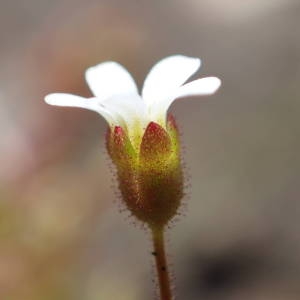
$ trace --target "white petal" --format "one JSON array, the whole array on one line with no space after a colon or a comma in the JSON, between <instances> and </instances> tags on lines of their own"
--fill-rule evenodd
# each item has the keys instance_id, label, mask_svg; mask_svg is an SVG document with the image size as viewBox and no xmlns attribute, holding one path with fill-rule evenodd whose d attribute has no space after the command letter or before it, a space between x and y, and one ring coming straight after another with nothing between
<instances>
[{"instance_id":1,"label":"white petal","mask_svg":"<svg viewBox=\"0 0 300 300\"><path fill-rule=\"evenodd\" d=\"M115 125L119 125L119 121L120 122L117 118L117 116L113 116L110 112L103 107L99 105L99 102L97 98L91 98L89 99L74 95L70 94L60 93L52 93L54 94L50 94L45 97L45 102L48 104L56 106L69 107L76 107L83 108L98 112L99 114L103 116L108 123L112 126Z\"/></svg>"},{"instance_id":2,"label":"white petal","mask_svg":"<svg viewBox=\"0 0 300 300\"><path fill-rule=\"evenodd\" d=\"M167 111L171 104L178 98L183 97L194 96L209 95L215 93L221 85L221 79L214 77L206 77L208 78L203 78L195 80L180 87L175 91L171 97L162 99L160 102L155 102L150 111L151 120L156 120L161 123L164 124Z\"/></svg>"},{"instance_id":3,"label":"white petal","mask_svg":"<svg viewBox=\"0 0 300 300\"><path fill-rule=\"evenodd\" d=\"M142 97L149 107L155 102L159 102L163 99L167 98L179 87L192 75L199 69L201 63L200 59L196 58L188 57L181 55L175 55L163 59L156 64L150 71L148 75L145 80L142 92Z\"/></svg>"},{"instance_id":4,"label":"white petal","mask_svg":"<svg viewBox=\"0 0 300 300\"><path fill-rule=\"evenodd\" d=\"M209 95L214 93L217 91L221 84L221 80L219 78L215 77L205 77L207 78L203 78L195 80L180 87L174 95L175 99L181 97L204 95Z\"/></svg>"},{"instance_id":5,"label":"white petal","mask_svg":"<svg viewBox=\"0 0 300 300\"><path fill-rule=\"evenodd\" d=\"M128 71L124 67L117 63L108 61L97 65L93 67L88 68L85 74L86 80L91 90L95 96L101 99L113 96L119 94L137 94L138 92L136 85L132 77Z\"/></svg>"}]
</instances>

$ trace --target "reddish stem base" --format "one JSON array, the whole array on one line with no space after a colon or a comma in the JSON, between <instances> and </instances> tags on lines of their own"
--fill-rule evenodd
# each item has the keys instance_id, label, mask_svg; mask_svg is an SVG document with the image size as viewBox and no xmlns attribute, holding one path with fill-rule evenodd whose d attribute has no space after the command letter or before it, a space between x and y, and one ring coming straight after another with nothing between
<instances>
[{"instance_id":1,"label":"reddish stem base","mask_svg":"<svg viewBox=\"0 0 300 300\"><path fill-rule=\"evenodd\" d=\"M160 299L163 300L173 300L170 281L168 268L167 263L165 250L164 233L164 229L162 228L154 228L156 229L152 229L152 234L154 250L151 254L155 257L156 269L157 269L158 281L160 292Z\"/></svg>"}]
</instances>

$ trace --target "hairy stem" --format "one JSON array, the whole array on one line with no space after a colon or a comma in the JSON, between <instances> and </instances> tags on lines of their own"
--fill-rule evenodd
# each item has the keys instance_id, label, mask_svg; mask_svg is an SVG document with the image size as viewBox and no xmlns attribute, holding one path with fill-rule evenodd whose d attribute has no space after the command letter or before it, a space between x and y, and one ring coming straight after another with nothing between
<instances>
[{"instance_id":1,"label":"hairy stem","mask_svg":"<svg viewBox=\"0 0 300 300\"><path fill-rule=\"evenodd\" d=\"M172 294L169 273L167 263L165 249L164 234L164 230L163 226L158 228L152 228L152 234L154 251L152 253L155 259L156 266L158 279L158 283L160 292L160 299L163 300L171 300L173 299Z\"/></svg>"}]
</instances>

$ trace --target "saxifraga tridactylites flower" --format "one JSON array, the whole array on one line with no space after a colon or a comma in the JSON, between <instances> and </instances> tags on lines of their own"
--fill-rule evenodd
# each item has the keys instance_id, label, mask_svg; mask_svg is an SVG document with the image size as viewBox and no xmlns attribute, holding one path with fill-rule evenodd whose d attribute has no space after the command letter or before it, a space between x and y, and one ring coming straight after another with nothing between
<instances>
[{"instance_id":1,"label":"saxifraga tridactylites flower","mask_svg":"<svg viewBox=\"0 0 300 300\"><path fill-rule=\"evenodd\" d=\"M86 79L95 96L89 99L69 94L57 93L46 96L45 101L51 105L79 107L89 109L97 112L105 118L109 125L106 144L108 152L116 168L117 176L122 199L134 216L151 227L166 225L169 221L175 215L183 197L183 179L178 132L174 118L168 112L168 108L176 98L213 94L220 86L220 80L214 76L195 80L185 84L186 80L198 70L201 64L200 59L188 57L181 55L174 55L159 61L151 70L144 83L141 97L132 76L122 66L115 62L105 62L90 68L86 72Z\"/></svg>"}]
</instances>

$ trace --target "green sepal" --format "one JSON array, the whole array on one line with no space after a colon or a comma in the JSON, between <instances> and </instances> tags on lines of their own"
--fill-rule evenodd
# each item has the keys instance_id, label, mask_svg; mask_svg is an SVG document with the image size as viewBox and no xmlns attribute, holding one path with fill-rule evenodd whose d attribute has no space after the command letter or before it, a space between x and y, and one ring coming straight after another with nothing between
<instances>
[{"instance_id":1,"label":"green sepal","mask_svg":"<svg viewBox=\"0 0 300 300\"><path fill-rule=\"evenodd\" d=\"M140 164L152 165L153 163L155 166L155 168L160 167L156 165L158 164L163 166L171 154L172 150L172 142L168 133L165 129L158 124L154 122L150 122L146 129L141 141L139 157L140 159Z\"/></svg>"},{"instance_id":2,"label":"green sepal","mask_svg":"<svg viewBox=\"0 0 300 300\"><path fill-rule=\"evenodd\" d=\"M108 152L112 160L116 166L117 168L122 167L129 166L127 165L135 164L137 157L136 151L135 150L132 145L128 136L121 126L115 126L113 130L110 129L107 135L107 146Z\"/></svg>"}]
</instances>

